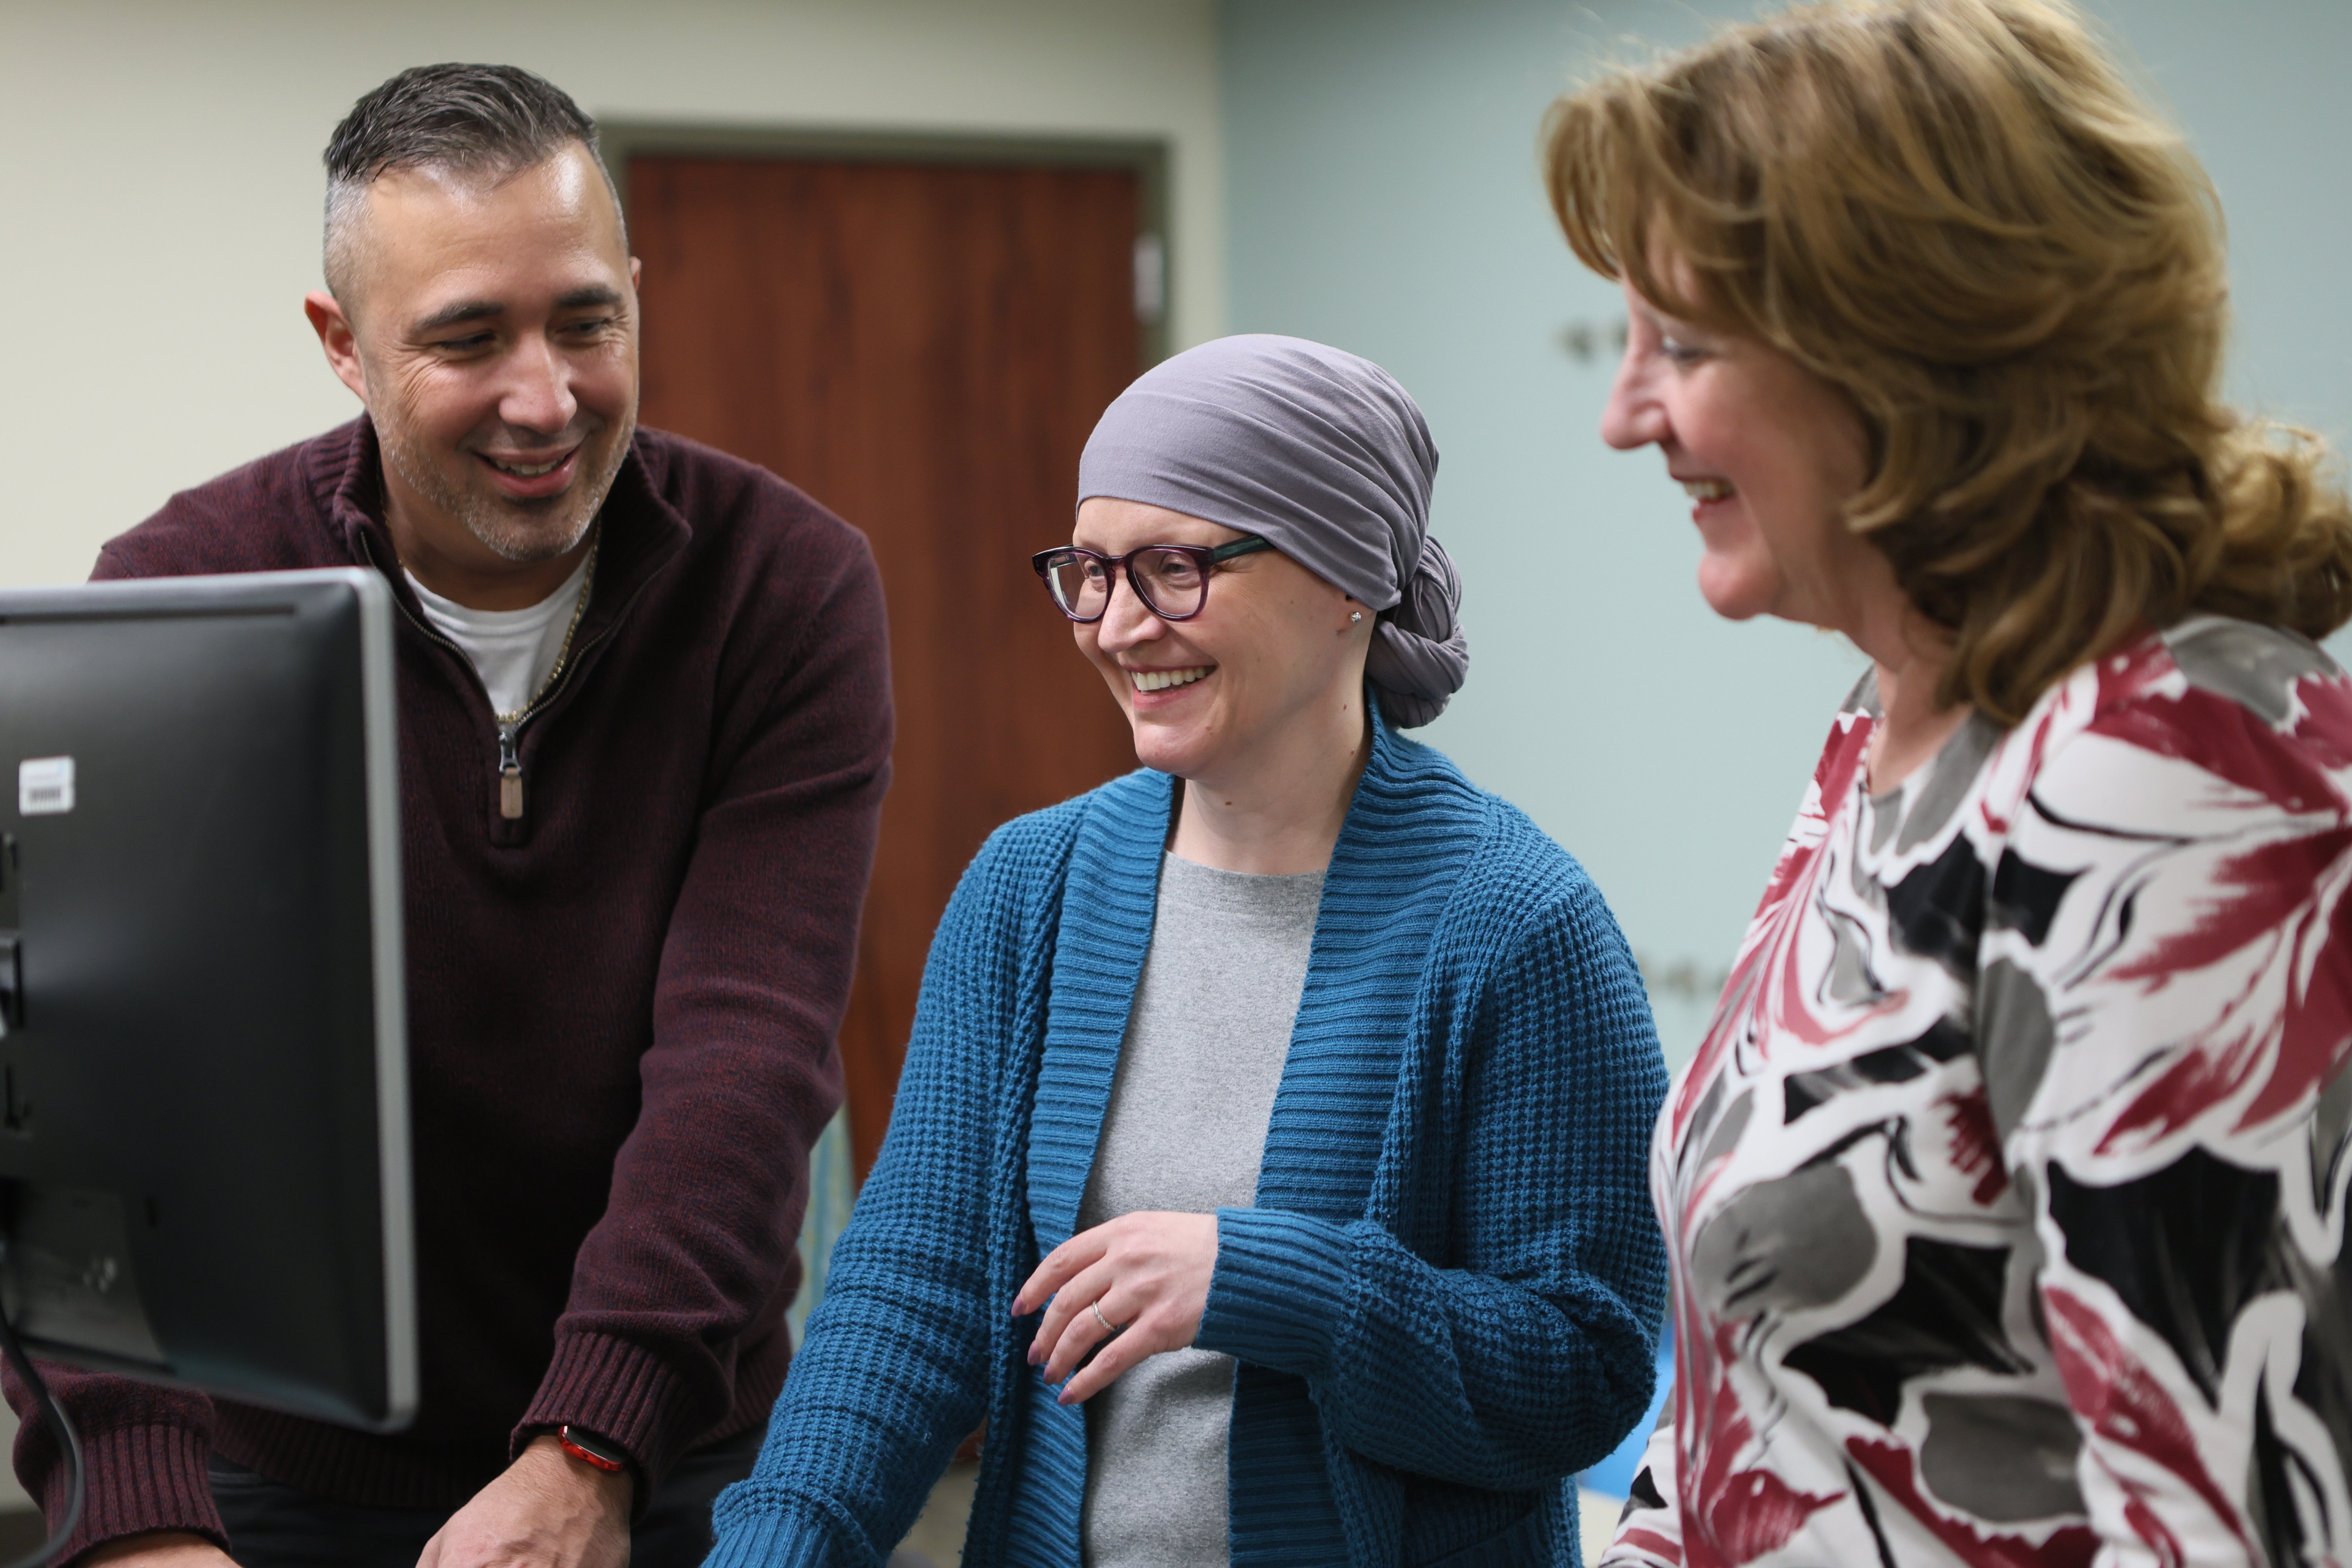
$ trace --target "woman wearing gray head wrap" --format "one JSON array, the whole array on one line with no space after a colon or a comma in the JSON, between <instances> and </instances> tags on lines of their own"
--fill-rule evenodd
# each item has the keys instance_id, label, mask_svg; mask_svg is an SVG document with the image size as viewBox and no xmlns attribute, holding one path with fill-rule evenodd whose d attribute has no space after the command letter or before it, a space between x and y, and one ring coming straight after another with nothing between
<instances>
[{"instance_id":1,"label":"woman wearing gray head wrap","mask_svg":"<svg viewBox=\"0 0 2352 1568\"><path fill-rule=\"evenodd\" d=\"M988 1423L966 1564L1548 1563L1572 1560L1575 1471L1606 1455L1647 1407L1664 1275L1644 1178L1646 1142L1666 1081L1641 983L1612 916L1578 866L1517 812L1391 726L1431 719L1464 679L1455 574L1425 528L1436 450L1412 402L1377 365L1297 339L1252 336L1200 346L1144 375L1105 413L1084 457L1074 538L1033 563L1129 721L1143 771L1000 829L964 878L936 938L887 1142L839 1246L753 1479L720 1504L716 1563L871 1562L898 1538L961 1434Z\"/></svg>"},{"instance_id":2,"label":"woman wearing gray head wrap","mask_svg":"<svg viewBox=\"0 0 2352 1568\"><path fill-rule=\"evenodd\" d=\"M1461 583L1449 556L1426 530L1438 454L1419 408L1392 377L1368 360L1303 339L1250 334L1218 340L1163 363L1132 384L1103 416L1080 460L1079 500L1105 497L1153 505L1255 534L1381 615L1366 672L1391 721L1410 728L1433 720L1467 676L1468 648L1456 621Z\"/></svg>"}]
</instances>

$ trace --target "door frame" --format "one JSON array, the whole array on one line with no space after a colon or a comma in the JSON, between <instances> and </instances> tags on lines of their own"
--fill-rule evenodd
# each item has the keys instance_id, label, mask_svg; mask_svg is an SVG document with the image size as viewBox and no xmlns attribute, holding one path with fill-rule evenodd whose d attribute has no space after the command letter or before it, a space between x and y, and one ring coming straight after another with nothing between
<instances>
[{"instance_id":1,"label":"door frame","mask_svg":"<svg viewBox=\"0 0 2352 1568\"><path fill-rule=\"evenodd\" d=\"M629 212L628 163L633 156L663 154L758 160L799 159L887 163L1126 169L1139 176L1140 238L1157 238L1161 261L1160 308L1153 320L1138 311L1139 363L1146 369L1169 357L1178 248L1171 221L1169 142L1158 139L1034 135L809 126L773 126L622 119L599 122L600 155L620 201L625 221Z\"/></svg>"}]
</instances>

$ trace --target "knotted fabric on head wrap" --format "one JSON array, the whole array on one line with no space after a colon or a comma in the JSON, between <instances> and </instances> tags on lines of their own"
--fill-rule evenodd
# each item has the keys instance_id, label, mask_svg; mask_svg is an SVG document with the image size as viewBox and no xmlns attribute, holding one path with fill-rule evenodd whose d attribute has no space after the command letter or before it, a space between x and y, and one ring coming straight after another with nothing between
<instances>
[{"instance_id":1,"label":"knotted fabric on head wrap","mask_svg":"<svg viewBox=\"0 0 2352 1568\"><path fill-rule=\"evenodd\" d=\"M1391 723L1416 727L1435 718L1467 676L1467 644L1456 622L1461 584L1448 555L1426 530L1438 455L1420 410L1394 378L1368 360L1305 340L1274 335L1240 335L1213 341L1169 359L1140 376L1105 411L1081 457L1078 501L1103 497L1156 505L1264 537L1279 551L1383 616L1377 626L1366 671Z\"/></svg>"}]
</instances>

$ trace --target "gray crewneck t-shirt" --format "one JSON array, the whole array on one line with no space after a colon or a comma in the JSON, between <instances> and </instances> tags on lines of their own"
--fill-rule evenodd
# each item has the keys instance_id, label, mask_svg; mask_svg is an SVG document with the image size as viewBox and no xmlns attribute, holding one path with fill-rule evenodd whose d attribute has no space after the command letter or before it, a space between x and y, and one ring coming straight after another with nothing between
<instances>
[{"instance_id":1,"label":"gray crewneck t-shirt","mask_svg":"<svg viewBox=\"0 0 2352 1568\"><path fill-rule=\"evenodd\" d=\"M1079 1220L1082 1230L1137 1210L1211 1213L1222 1206L1252 1206L1268 1125L1307 973L1324 873L1269 876L1219 870L1164 854L1153 928ZM1188 1349L1152 1355L1087 1402L1089 1462L1082 1534L1087 1568L1187 1568L1228 1563L1228 1440L1234 1362L1223 1354Z\"/></svg>"}]
</instances>

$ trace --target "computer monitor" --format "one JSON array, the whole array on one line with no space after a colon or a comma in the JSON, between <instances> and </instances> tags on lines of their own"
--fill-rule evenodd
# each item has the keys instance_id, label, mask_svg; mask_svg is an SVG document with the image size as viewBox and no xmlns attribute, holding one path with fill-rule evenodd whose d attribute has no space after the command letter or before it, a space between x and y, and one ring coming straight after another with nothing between
<instances>
[{"instance_id":1,"label":"computer monitor","mask_svg":"<svg viewBox=\"0 0 2352 1568\"><path fill-rule=\"evenodd\" d=\"M0 1305L32 1353L370 1430L398 1429L412 1416L417 1391L390 590L375 573L345 570L161 579L0 593Z\"/></svg>"}]
</instances>

